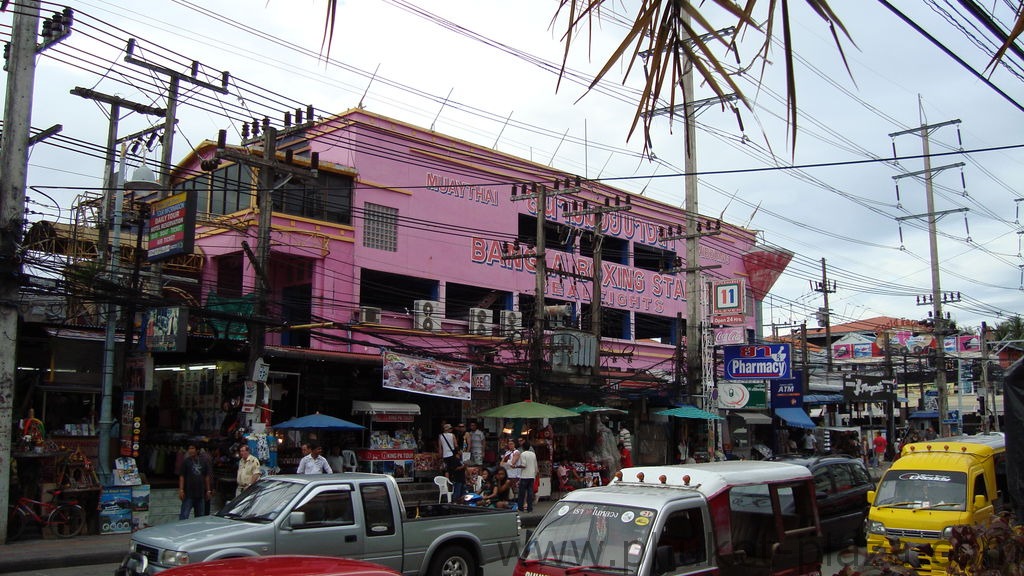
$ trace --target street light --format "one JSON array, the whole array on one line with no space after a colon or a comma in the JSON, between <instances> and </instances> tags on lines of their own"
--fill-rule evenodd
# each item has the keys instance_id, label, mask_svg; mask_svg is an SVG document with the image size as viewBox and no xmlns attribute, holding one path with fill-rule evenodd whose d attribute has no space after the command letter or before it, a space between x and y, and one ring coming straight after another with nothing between
<instances>
[{"instance_id":1,"label":"street light","mask_svg":"<svg viewBox=\"0 0 1024 576\"><path fill-rule=\"evenodd\" d=\"M114 373L117 317L120 308L112 298L107 307L103 362L103 375L99 427L99 447L98 456L101 480L106 484L110 482L112 474L110 453L111 429L114 423L112 416L112 400ZM116 271L120 257L121 230L123 215L124 191L156 190L160 187L152 171L143 163L133 171L132 180L124 181L126 167L125 162L126 149L122 144L121 161L117 183L114 187L114 210L111 241L111 252L108 262L108 281L115 282ZM137 233L142 234L141 224Z\"/></svg>"}]
</instances>

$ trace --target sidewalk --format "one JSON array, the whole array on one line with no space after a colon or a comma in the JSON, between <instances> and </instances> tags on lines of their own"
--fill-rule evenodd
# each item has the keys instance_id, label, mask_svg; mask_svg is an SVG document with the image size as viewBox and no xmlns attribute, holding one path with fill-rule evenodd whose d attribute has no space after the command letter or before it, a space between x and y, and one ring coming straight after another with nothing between
<instances>
[{"instance_id":1,"label":"sidewalk","mask_svg":"<svg viewBox=\"0 0 1024 576\"><path fill-rule=\"evenodd\" d=\"M115 534L113 535L88 535L67 539L45 538L27 539L0 546L0 574L15 572L114 563L120 562L127 553L131 534ZM521 522L524 530L535 527L543 516L553 505L554 501L538 501L533 512L521 514Z\"/></svg>"}]
</instances>

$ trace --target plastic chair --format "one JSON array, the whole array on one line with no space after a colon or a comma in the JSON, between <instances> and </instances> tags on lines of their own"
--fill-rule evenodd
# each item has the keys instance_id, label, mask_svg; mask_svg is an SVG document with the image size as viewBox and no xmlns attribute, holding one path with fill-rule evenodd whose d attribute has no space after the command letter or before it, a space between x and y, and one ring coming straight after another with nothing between
<instances>
[{"instance_id":1,"label":"plastic chair","mask_svg":"<svg viewBox=\"0 0 1024 576\"><path fill-rule=\"evenodd\" d=\"M434 483L438 486L439 492L439 496L438 503L442 503L446 498L448 503L452 503L453 485L452 483L446 476L434 476Z\"/></svg>"},{"instance_id":2,"label":"plastic chair","mask_svg":"<svg viewBox=\"0 0 1024 576\"><path fill-rule=\"evenodd\" d=\"M355 452L351 450L342 450L342 471L347 472L355 472L359 466Z\"/></svg>"}]
</instances>

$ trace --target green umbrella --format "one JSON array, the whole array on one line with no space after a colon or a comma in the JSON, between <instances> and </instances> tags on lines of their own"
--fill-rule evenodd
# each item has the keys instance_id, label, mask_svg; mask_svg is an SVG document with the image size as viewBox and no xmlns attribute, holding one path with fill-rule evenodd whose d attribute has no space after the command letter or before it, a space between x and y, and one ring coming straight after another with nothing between
<instances>
[{"instance_id":1,"label":"green umbrella","mask_svg":"<svg viewBox=\"0 0 1024 576\"><path fill-rule=\"evenodd\" d=\"M656 412L657 415L667 415L687 419L710 420L723 420L723 418L714 414L705 411L691 405L685 405Z\"/></svg>"},{"instance_id":2,"label":"green umbrella","mask_svg":"<svg viewBox=\"0 0 1024 576\"><path fill-rule=\"evenodd\" d=\"M504 418L553 418L572 417L579 416L579 413L555 406L538 402L528 401L524 401L506 405L490 409L480 413L479 416L483 417Z\"/></svg>"},{"instance_id":3,"label":"green umbrella","mask_svg":"<svg viewBox=\"0 0 1024 576\"><path fill-rule=\"evenodd\" d=\"M594 406L587 404L582 404L568 409L579 414L592 413L610 413L625 414L626 411L612 407L598 406Z\"/></svg>"}]
</instances>

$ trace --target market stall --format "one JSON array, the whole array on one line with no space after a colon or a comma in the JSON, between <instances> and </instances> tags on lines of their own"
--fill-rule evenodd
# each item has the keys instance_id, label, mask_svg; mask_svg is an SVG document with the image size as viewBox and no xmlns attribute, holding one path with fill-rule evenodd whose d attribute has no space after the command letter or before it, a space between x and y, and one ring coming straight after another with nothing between
<instances>
[{"instance_id":1,"label":"market stall","mask_svg":"<svg viewBox=\"0 0 1024 576\"><path fill-rule=\"evenodd\" d=\"M436 461L436 454L417 454L418 440L413 426L415 419L420 413L419 405L411 403L368 401L354 400L352 413L363 417L367 432L363 448L357 449L358 469L362 471L394 475L398 481L411 481L417 477L434 477L440 468L440 463Z\"/></svg>"}]
</instances>

